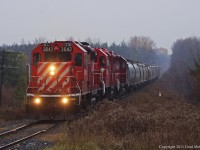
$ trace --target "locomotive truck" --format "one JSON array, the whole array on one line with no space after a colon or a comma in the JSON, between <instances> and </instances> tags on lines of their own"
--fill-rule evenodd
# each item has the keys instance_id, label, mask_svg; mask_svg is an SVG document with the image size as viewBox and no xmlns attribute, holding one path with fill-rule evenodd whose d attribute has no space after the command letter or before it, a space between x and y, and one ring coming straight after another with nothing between
<instances>
[{"instance_id":1,"label":"locomotive truck","mask_svg":"<svg viewBox=\"0 0 200 150\"><path fill-rule=\"evenodd\" d=\"M42 114L46 114L52 116L61 113L65 114L72 111L85 110L104 98L113 99L127 92L138 88L158 78L160 73L158 65L150 65L126 59L115 53L104 48L91 48L89 44L85 42L67 41L56 41L51 43L42 43L33 49L31 56L31 65L28 65L28 83L26 97L26 104L27 112L34 114L38 118Z\"/></svg>"}]
</instances>

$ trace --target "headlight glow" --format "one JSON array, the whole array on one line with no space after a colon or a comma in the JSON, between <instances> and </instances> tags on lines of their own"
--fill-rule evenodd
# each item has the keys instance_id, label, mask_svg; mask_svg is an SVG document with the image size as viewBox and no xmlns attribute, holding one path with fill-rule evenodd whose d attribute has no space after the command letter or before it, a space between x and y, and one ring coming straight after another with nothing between
<instances>
[{"instance_id":1,"label":"headlight glow","mask_svg":"<svg viewBox=\"0 0 200 150\"><path fill-rule=\"evenodd\" d=\"M69 98L63 98L62 101L63 104L67 104L69 100L67 99Z\"/></svg>"},{"instance_id":2,"label":"headlight glow","mask_svg":"<svg viewBox=\"0 0 200 150\"><path fill-rule=\"evenodd\" d=\"M55 68L57 68L53 65L51 65L49 69L50 69L50 75L53 75L51 76L55 75Z\"/></svg>"},{"instance_id":3,"label":"headlight glow","mask_svg":"<svg viewBox=\"0 0 200 150\"><path fill-rule=\"evenodd\" d=\"M41 99L40 98L36 98L34 102L37 104L40 104L41 103Z\"/></svg>"},{"instance_id":4,"label":"headlight glow","mask_svg":"<svg viewBox=\"0 0 200 150\"><path fill-rule=\"evenodd\" d=\"M56 72L52 71L51 70L50 75L54 75L55 73Z\"/></svg>"},{"instance_id":5,"label":"headlight glow","mask_svg":"<svg viewBox=\"0 0 200 150\"><path fill-rule=\"evenodd\" d=\"M50 66L50 70L53 71L55 70L55 66L51 65L53 66Z\"/></svg>"}]
</instances>

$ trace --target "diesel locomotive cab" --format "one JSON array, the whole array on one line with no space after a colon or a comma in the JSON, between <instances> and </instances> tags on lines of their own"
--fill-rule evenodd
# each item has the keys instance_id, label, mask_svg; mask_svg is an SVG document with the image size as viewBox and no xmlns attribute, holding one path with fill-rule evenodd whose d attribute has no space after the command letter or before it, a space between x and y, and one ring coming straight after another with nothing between
<instances>
[{"instance_id":1,"label":"diesel locomotive cab","mask_svg":"<svg viewBox=\"0 0 200 150\"><path fill-rule=\"evenodd\" d=\"M73 109L73 105L74 107L80 103L80 96L81 92L80 88L79 81L83 80L83 61L84 53L77 46L74 42L68 41L70 42L63 42L45 43L41 44L35 48L32 52L32 64L29 72L27 94L27 103L26 101L27 108L27 112L35 112L40 111L43 113L55 112L55 113Z\"/></svg>"}]
</instances>

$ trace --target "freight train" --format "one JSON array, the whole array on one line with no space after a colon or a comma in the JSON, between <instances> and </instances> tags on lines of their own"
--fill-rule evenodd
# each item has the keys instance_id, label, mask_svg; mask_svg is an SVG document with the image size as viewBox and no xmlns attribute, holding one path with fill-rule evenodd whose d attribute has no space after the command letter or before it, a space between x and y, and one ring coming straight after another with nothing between
<instances>
[{"instance_id":1,"label":"freight train","mask_svg":"<svg viewBox=\"0 0 200 150\"><path fill-rule=\"evenodd\" d=\"M41 114L51 114L50 118L56 114L61 113L65 114L72 111L85 110L94 105L99 101L106 98L111 100L125 93L138 88L158 78L160 73L159 67L155 65L150 65L126 59L112 51L110 51L105 48L91 48L89 44L85 42L67 41L56 41L52 43L40 43L32 52L31 65L27 65L28 83L26 97L26 107L28 113L36 114L37 118Z\"/></svg>"}]
</instances>

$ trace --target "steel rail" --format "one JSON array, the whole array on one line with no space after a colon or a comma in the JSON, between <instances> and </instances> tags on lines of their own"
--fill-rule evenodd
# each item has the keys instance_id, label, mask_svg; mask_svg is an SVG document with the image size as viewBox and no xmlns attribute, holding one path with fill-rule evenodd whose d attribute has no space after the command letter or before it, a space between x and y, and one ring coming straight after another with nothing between
<instances>
[{"instance_id":1,"label":"steel rail","mask_svg":"<svg viewBox=\"0 0 200 150\"><path fill-rule=\"evenodd\" d=\"M24 125L21 126L11 130L1 133L0 132L0 137L3 136L7 135L11 133L13 133L26 128L34 125L39 123L39 120L38 122L34 122Z\"/></svg>"},{"instance_id":2,"label":"steel rail","mask_svg":"<svg viewBox=\"0 0 200 150\"><path fill-rule=\"evenodd\" d=\"M31 138L43 133L44 133L57 126L59 124L54 124L54 125L44 130L41 130L30 135L23 138L22 138L10 143L0 147L0 150L5 149L9 147L13 146L26 140L31 139Z\"/></svg>"}]
</instances>

